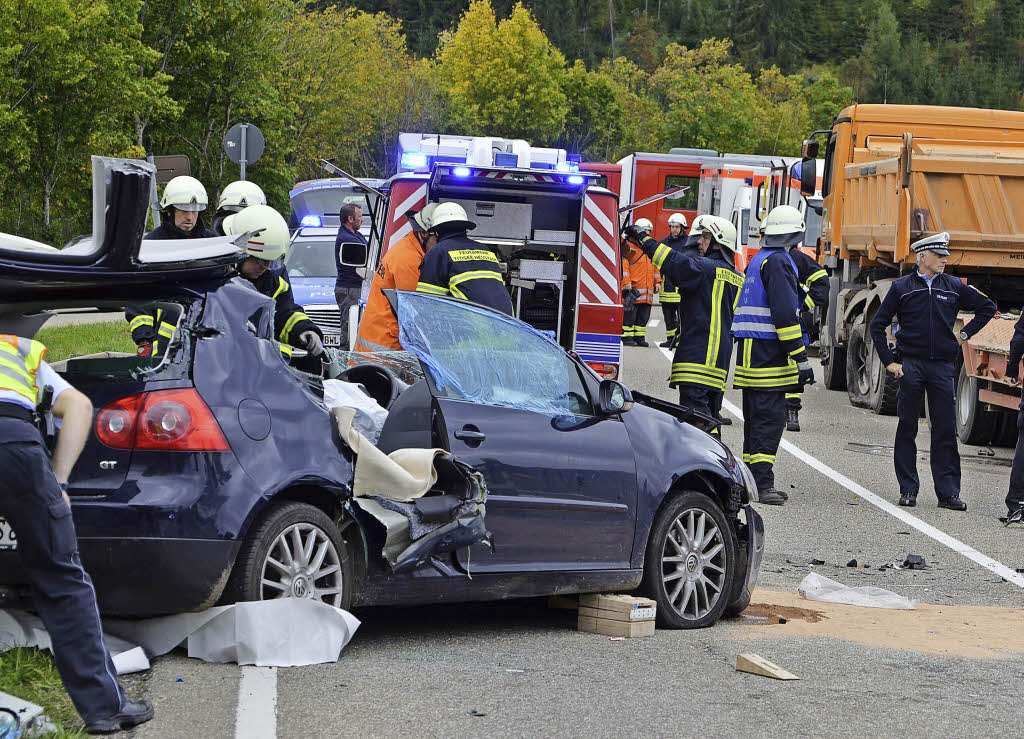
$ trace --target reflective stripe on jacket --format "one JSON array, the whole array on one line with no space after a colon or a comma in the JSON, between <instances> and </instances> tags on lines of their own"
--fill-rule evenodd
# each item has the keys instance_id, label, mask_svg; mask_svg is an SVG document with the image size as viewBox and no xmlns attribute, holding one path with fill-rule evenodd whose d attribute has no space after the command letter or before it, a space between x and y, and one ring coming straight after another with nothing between
<instances>
[{"instance_id":1,"label":"reflective stripe on jacket","mask_svg":"<svg viewBox=\"0 0 1024 739\"><path fill-rule=\"evenodd\" d=\"M655 285L661 285L661 276L651 261L641 249L630 243L630 247L625 260L628 264L631 283L633 288L641 294L636 299L635 303L653 303Z\"/></svg>"},{"instance_id":2,"label":"reflective stripe on jacket","mask_svg":"<svg viewBox=\"0 0 1024 739\"><path fill-rule=\"evenodd\" d=\"M501 273L498 257L484 245L469 238L464 232L445 236L424 256L416 289L421 292L438 295L449 295L481 304L498 310L508 315L513 315L511 298Z\"/></svg>"},{"instance_id":3,"label":"reflective stripe on jacket","mask_svg":"<svg viewBox=\"0 0 1024 739\"><path fill-rule=\"evenodd\" d=\"M165 352L176 331L176 325L163 319L167 316L167 311L158 307L146 312L131 308L126 309L125 318L129 323L129 328L133 342L137 345L145 343L151 344L152 354L155 357Z\"/></svg>"},{"instance_id":4,"label":"reflective stripe on jacket","mask_svg":"<svg viewBox=\"0 0 1024 739\"><path fill-rule=\"evenodd\" d=\"M9 334L0 334L0 389L11 391L26 398L34 407L38 402L38 388L36 382L36 375L47 350L43 344L37 341Z\"/></svg>"}]
</instances>

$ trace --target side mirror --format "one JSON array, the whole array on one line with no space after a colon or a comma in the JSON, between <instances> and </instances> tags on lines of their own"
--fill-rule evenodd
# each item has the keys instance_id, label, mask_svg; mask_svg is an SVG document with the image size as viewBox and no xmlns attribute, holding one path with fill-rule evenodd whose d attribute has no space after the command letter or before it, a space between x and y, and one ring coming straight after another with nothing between
<instances>
[{"instance_id":1,"label":"side mirror","mask_svg":"<svg viewBox=\"0 0 1024 739\"><path fill-rule=\"evenodd\" d=\"M617 381L605 379L601 382L599 388L599 404L601 412L607 415L612 415L628 411L635 404L629 389Z\"/></svg>"},{"instance_id":2,"label":"side mirror","mask_svg":"<svg viewBox=\"0 0 1024 739\"><path fill-rule=\"evenodd\" d=\"M813 159L817 158L819 150L819 143L816 139L812 139L803 140L802 149L802 158L807 159Z\"/></svg>"},{"instance_id":3,"label":"side mirror","mask_svg":"<svg viewBox=\"0 0 1024 739\"><path fill-rule=\"evenodd\" d=\"M816 161L815 157L806 157L801 160L800 181L800 190L803 195L814 195L816 191L817 180ZM815 152L817 149L817 142L812 142L814 145Z\"/></svg>"},{"instance_id":4,"label":"side mirror","mask_svg":"<svg viewBox=\"0 0 1024 739\"><path fill-rule=\"evenodd\" d=\"M368 259L368 250L367 245L356 242L343 242L339 247L339 259L342 265L353 267L366 267Z\"/></svg>"}]
</instances>

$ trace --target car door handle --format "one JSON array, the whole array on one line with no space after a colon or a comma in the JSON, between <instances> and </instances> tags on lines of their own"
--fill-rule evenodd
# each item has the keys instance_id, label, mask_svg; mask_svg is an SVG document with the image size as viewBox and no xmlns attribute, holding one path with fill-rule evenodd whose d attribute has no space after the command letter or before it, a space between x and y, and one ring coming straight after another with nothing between
<instances>
[{"instance_id":1,"label":"car door handle","mask_svg":"<svg viewBox=\"0 0 1024 739\"><path fill-rule=\"evenodd\" d=\"M464 442L468 445L473 446L479 445L486 439L486 435L478 430L476 427L467 425L454 433L455 438Z\"/></svg>"}]
</instances>

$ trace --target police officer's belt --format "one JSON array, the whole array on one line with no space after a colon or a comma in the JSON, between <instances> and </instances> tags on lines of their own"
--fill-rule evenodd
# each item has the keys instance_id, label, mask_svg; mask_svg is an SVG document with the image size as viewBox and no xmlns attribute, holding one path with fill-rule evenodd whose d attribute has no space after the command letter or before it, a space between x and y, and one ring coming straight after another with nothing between
<instances>
[{"instance_id":1,"label":"police officer's belt","mask_svg":"<svg viewBox=\"0 0 1024 739\"><path fill-rule=\"evenodd\" d=\"M34 414L29 410L15 403L0 402L0 417L7 417L19 419L25 421L34 425L35 421Z\"/></svg>"}]
</instances>

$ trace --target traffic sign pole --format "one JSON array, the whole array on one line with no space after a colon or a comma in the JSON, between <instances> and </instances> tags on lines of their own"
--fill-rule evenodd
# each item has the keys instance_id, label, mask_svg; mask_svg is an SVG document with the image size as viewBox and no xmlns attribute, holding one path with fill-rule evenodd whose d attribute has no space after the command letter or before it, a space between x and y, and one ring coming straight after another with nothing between
<instances>
[{"instance_id":1,"label":"traffic sign pole","mask_svg":"<svg viewBox=\"0 0 1024 739\"><path fill-rule=\"evenodd\" d=\"M242 124L241 129L241 139L240 178L243 182L246 178L247 152L247 142L248 124Z\"/></svg>"}]
</instances>

